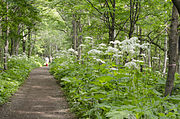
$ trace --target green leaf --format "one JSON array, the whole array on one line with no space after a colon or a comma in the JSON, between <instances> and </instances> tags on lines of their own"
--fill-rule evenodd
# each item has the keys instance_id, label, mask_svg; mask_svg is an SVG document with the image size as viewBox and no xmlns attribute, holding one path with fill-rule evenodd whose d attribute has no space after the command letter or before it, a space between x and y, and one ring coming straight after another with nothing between
<instances>
[{"instance_id":1,"label":"green leaf","mask_svg":"<svg viewBox=\"0 0 180 119\"><path fill-rule=\"evenodd\" d=\"M131 111L126 111L128 110L119 111L113 110L111 111L107 113L106 112L106 117L109 117L111 119L120 119L129 118L132 113Z\"/></svg>"}]
</instances>

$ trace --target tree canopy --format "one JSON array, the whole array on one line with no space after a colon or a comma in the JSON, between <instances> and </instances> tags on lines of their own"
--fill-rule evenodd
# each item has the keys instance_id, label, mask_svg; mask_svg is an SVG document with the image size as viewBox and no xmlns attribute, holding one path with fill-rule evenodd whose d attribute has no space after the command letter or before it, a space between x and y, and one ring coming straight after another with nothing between
<instances>
[{"instance_id":1,"label":"tree canopy","mask_svg":"<svg viewBox=\"0 0 180 119\"><path fill-rule=\"evenodd\" d=\"M179 24L180 0L113 0L0 0L0 63L4 70L8 70L8 59L21 54L25 54L29 57L36 55L43 58L49 57L52 64L51 71L57 79L62 81L62 84L67 92L73 107L80 117L91 118L116 118L120 116L123 118L162 118L180 118L179 112L180 112L179 96L180 86L180 67Z\"/></svg>"}]
</instances>

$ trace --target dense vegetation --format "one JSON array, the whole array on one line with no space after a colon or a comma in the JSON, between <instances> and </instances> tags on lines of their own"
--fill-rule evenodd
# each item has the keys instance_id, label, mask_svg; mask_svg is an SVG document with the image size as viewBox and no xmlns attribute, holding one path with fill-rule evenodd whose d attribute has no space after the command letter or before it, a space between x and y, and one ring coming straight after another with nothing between
<instances>
[{"instance_id":1,"label":"dense vegetation","mask_svg":"<svg viewBox=\"0 0 180 119\"><path fill-rule=\"evenodd\" d=\"M40 58L34 56L29 58L25 55L21 55L17 56L13 56L9 58L8 63L8 70L3 71L1 68L0 77L0 104L1 104L5 103L12 94L22 85L24 81L28 76L30 71L34 68L36 68L42 66L43 60Z\"/></svg>"},{"instance_id":2,"label":"dense vegetation","mask_svg":"<svg viewBox=\"0 0 180 119\"><path fill-rule=\"evenodd\" d=\"M61 84L67 95L73 109L80 118L110 118L114 119L118 118L147 119L154 119L158 118L167 119L176 119L180 118L180 68L179 23L180 4L179 0L109 0L0 0L0 64L1 68L0 81L0 101L3 102L21 85L31 69L41 65L37 62L42 62L39 57L50 57L50 63L53 56L53 60L50 71Z\"/></svg>"},{"instance_id":3,"label":"dense vegetation","mask_svg":"<svg viewBox=\"0 0 180 119\"><path fill-rule=\"evenodd\" d=\"M169 119L180 119L180 102L179 87L180 79L178 73L176 77L175 87L173 92L173 96L169 97L165 97L163 96L165 85L165 78L161 72L154 71L149 67L144 68L143 72L140 71L141 66L145 64L143 60L135 60L135 58L139 56L138 52L140 48L147 48L146 44L140 45L137 38L130 38L132 39L127 39L120 42L119 41L111 42L115 45L114 49L111 45L107 46L104 44L95 45L93 49L89 49L88 44L89 43L85 44L83 51L84 51L81 60L76 60L76 53L72 48L67 51L62 51L54 61L51 65L51 71L59 81L67 95L72 107L75 111L79 117L83 118L96 119L94 118L102 119L108 117L112 119L122 119L126 118L135 119L156 119L160 118ZM130 61L123 65L124 58ZM124 54L128 52L128 56Z\"/></svg>"}]
</instances>

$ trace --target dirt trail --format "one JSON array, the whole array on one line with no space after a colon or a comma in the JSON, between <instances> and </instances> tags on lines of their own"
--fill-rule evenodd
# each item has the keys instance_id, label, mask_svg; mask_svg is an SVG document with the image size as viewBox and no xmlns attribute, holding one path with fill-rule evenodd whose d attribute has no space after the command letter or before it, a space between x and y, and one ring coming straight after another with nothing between
<instances>
[{"instance_id":1,"label":"dirt trail","mask_svg":"<svg viewBox=\"0 0 180 119\"><path fill-rule=\"evenodd\" d=\"M47 67L41 67L43 68L39 68L35 69L31 72L29 77L24 84L15 95L11 98L10 102L7 103L0 107L0 119L75 119L74 114L70 113L67 102L62 91L61 91L59 86L53 78L54 77L50 75L48 71L50 69Z\"/></svg>"}]
</instances>

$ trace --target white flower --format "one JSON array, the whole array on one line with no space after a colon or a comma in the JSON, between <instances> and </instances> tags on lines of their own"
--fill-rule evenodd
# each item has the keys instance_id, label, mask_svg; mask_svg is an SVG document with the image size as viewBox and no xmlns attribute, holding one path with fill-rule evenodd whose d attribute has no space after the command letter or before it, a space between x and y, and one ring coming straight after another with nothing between
<instances>
[{"instance_id":1,"label":"white flower","mask_svg":"<svg viewBox=\"0 0 180 119\"><path fill-rule=\"evenodd\" d=\"M149 43L145 43L139 46L143 49L147 49L149 45Z\"/></svg>"},{"instance_id":2,"label":"white flower","mask_svg":"<svg viewBox=\"0 0 180 119\"><path fill-rule=\"evenodd\" d=\"M67 52L74 53L76 56L78 53L78 52L71 48L67 50L69 51Z\"/></svg>"},{"instance_id":3,"label":"white flower","mask_svg":"<svg viewBox=\"0 0 180 119\"><path fill-rule=\"evenodd\" d=\"M94 39L91 37L84 37L87 39Z\"/></svg>"},{"instance_id":4,"label":"white flower","mask_svg":"<svg viewBox=\"0 0 180 119\"><path fill-rule=\"evenodd\" d=\"M120 46L121 42L117 40L114 41L110 41L110 43L115 45L119 44Z\"/></svg>"},{"instance_id":5,"label":"white flower","mask_svg":"<svg viewBox=\"0 0 180 119\"><path fill-rule=\"evenodd\" d=\"M78 52L76 51L73 53L76 55L78 55Z\"/></svg>"},{"instance_id":6,"label":"white flower","mask_svg":"<svg viewBox=\"0 0 180 119\"><path fill-rule=\"evenodd\" d=\"M126 62L125 67L132 68L138 68L135 62L133 61L127 63Z\"/></svg>"},{"instance_id":7,"label":"white flower","mask_svg":"<svg viewBox=\"0 0 180 119\"><path fill-rule=\"evenodd\" d=\"M101 43L101 45L100 43L97 49L104 50L102 49L106 49L106 44Z\"/></svg>"},{"instance_id":8,"label":"white flower","mask_svg":"<svg viewBox=\"0 0 180 119\"><path fill-rule=\"evenodd\" d=\"M88 54L102 54L103 52L99 50L95 49L93 49L89 51Z\"/></svg>"},{"instance_id":9,"label":"white flower","mask_svg":"<svg viewBox=\"0 0 180 119\"><path fill-rule=\"evenodd\" d=\"M152 59L159 60L159 58L157 57L152 57Z\"/></svg>"},{"instance_id":10,"label":"white flower","mask_svg":"<svg viewBox=\"0 0 180 119\"><path fill-rule=\"evenodd\" d=\"M97 62L100 62L104 64L105 62L104 61L100 59L96 59Z\"/></svg>"},{"instance_id":11,"label":"white flower","mask_svg":"<svg viewBox=\"0 0 180 119\"><path fill-rule=\"evenodd\" d=\"M110 68L110 70L114 70L112 71L119 70L116 68Z\"/></svg>"},{"instance_id":12,"label":"white flower","mask_svg":"<svg viewBox=\"0 0 180 119\"><path fill-rule=\"evenodd\" d=\"M122 55L114 54L113 57L120 58L118 57L122 57Z\"/></svg>"},{"instance_id":13,"label":"white flower","mask_svg":"<svg viewBox=\"0 0 180 119\"><path fill-rule=\"evenodd\" d=\"M67 50L70 52L75 52L75 50L71 48Z\"/></svg>"},{"instance_id":14,"label":"white flower","mask_svg":"<svg viewBox=\"0 0 180 119\"><path fill-rule=\"evenodd\" d=\"M141 56L146 57L146 54L141 54Z\"/></svg>"},{"instance_id":15,"label":"white flower","mask_svg":"<svg viewBox=\"0 0 180 119\"><path fill-rule=\"evenodd\" d=\"M100 44L99 45L99 46L104 47L106 47L106 44L102 43Z\"/></svg>"},{"instance_id":16,"label":"white flower","mask_svg":"<svg viewBox=\"0 0 180 119\"><path fill-rule=\"evenodd\" d=\"M116 48L112 48L114 47L109 46L106 52L107 53L117 53L119 50Z\"/></svg>"},{"instance_id":17,"label":"white flower","mask_svg":"<svg viewBox=\"0 0 180 119\"><path fill-rule=\"evenodd\" d=\"M82 44L78 47L85 47L87 45Z\"/></svg>"},{"instance_id":18,"label":"white flower","mask_svg":"<svg viewBox=\"0 0 180 119\"><path fill-rule=\"evenodd\" d=\"M143 63L145 61L138 60L134 60L134 59L131 61L139 63Z\"/></svg>"}]
</instances>

